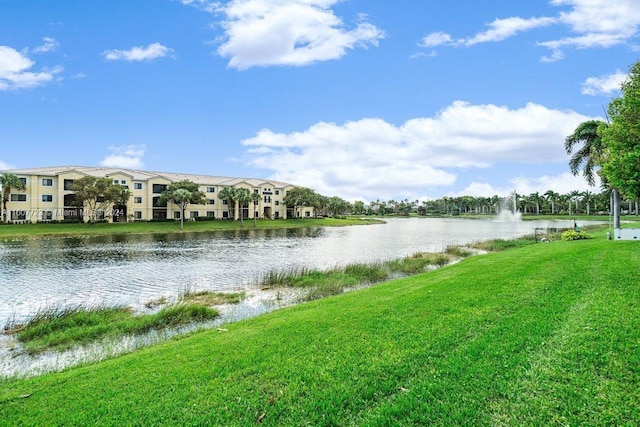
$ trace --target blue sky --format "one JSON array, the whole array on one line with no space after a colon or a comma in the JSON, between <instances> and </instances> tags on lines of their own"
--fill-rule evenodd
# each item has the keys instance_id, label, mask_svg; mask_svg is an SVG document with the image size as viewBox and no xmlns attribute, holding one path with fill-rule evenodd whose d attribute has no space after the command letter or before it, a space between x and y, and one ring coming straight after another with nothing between
<instances>
[{"instance_id":1,"label":"blue sky","mask_svg":"<svg viewBox=\"0 0 640 427\"><path fill-rule=\"evenodd\" d=\"M83 1L0 0L0 169L65 165L130 167L147 170L275 179L315 188L321 194L353 200L440 198L445 195L506 195L515 188L521 195L551 189L562 193L588 189L583 179L569 175L563 139L583 120L601 118L631 65L640 57L640 2L634 0L437 1L433 0L228 0Z\"/></svg>"}]
</instances>

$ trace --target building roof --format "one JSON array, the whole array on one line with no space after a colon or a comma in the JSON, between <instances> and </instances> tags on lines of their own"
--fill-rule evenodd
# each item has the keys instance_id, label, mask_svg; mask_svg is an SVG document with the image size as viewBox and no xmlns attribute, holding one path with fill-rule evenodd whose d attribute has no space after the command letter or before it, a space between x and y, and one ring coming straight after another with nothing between
<instances>
[{"instance_id":1,"label":"building roof","mask_svg":"<svg viewBox=\"0 0 640 427\"><path fill-rule=\"evenodd\" d=\"M99 177L111 176L118 174L125 174L131 177L132 180L146 181L152 178L165 178L171 182L175 182L185 180L189 180L200 185L234 186L240 184L245 183L251 186L258 186L269 183L276 187L286 187L293 186L293 184L268 179L246 178L237 178L192 174L163 172L145 171L132 169L105 167L65 166L49 167L6 170L2 172L8 172L17 175L29 175L52 176L75 171L84 174Z\"/></svg>"}]
</instances>

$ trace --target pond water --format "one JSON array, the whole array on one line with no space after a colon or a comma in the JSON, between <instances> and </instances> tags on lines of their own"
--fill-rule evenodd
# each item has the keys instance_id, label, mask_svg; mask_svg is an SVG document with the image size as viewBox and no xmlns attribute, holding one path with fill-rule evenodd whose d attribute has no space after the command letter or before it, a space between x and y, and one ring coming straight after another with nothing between
<instances>
[{"instance_id":1,"label":"pond water","mask_svg":"<svg viewBox=\"0 0 640 427\"><path fill-rule=\"evenodd\" d=\"M248 224L246 230L234 232L138 235L12 241L0 243L0 328L10 320L24 320L43 308L82 305L125 305L141 310L147 302L163 297L171 299L188 290L243 291L252 294L259 290L256 282L268 271L280 271L303 267L324 269L356 262L369 262L399 258L418 252L439 252L449 245L459 245L496 238L508 239L532 233L536 227L572 227L572 221L528 221L504 222L485 220L409 218L405 219L389 218L382 224L344 227L254 230ZM248 304L257 303L250 298Z\"/></svg>"},{"instance_id":2,"label":"pond water","mask_svg":"<svg viewBox=\"0 0 640 427\"><path fill-rule=\"evenodd\" d=\"M237 305L220 306L221 315L217 320L206 325L192 325L176 330L153 331L143 336L130 336L61 353L48 352L32 357L23 352L13 335L0 334L0 377L34 375L66 368L73 365L107 358L167 339L176 334L202 327L215 327L297 303L301 295L299 290L261 290L258 284L261 277L268 272L304 268L324 269L356 262L363 263L400 258L418 252L440 252L450 245L460 245L497 238L510 239L533 233L536 228L571 228L574 221L501 221L460 219L388 218L384 224L343 227L254 230L248 224L245 230L230 232L108 236L20 240L0 243L0 329L8 322L25 321L41 310L79 306L125 305L139 312L147 311L145 304L163 297L171 302L186 291L210 290L224 292L246 292L247 298Z\"/></svg>"}]
</instances>

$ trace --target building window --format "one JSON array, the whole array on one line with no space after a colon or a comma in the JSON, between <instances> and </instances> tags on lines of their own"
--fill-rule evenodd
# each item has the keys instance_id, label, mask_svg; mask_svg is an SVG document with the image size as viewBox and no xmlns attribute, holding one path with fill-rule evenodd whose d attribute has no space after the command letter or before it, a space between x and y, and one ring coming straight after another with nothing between
<instances>
[{"instance_id":1,"label":"building window","mask_svg":"<svg viewBox=\"0 0 640 427\"><path fill-rule=\"evenodd\" d=\"M159 194L163 192L167 189L167 185L163 184L153 184L153 193Z\"/></svg>"},{"instance_id":2,"label":"building window","mask_svg":"<svg viewBox=\"0 0 640 427\"><path fill-rule=\"evenodd\" d=\"M152 213L153 220L154 219L166 219L167 217L167 211L163 209L154 209Z\"/></svg>"},{"instance_id":3,"label":"building window","mask_svg":"<svg viewBox=\"0 0 640 427\"><path fill-rule=\"evenodd\" d=\"M121 180L121 184L124 185L128 184L127 183L127 181L125 180Z\"/></svg>"},{"instance_id":4,"label":"building window","mask_svg":"<svg viewBox=\"0 0 640 427\"><path fill-rule=\"evenodd\" d=\"M76 195L74 194L68 194L64 196L64 206L73 206L76 204L75 199L76 199Z\"/></svg>"},{"instance_id":5,"label":"building window","mask_svg":"<svg viewBox=\"0 0 640 427\"><path fill-rule=\"evenodd\" d=\"M11 211L11 220L14 221L18 220L16 221L26 220L26 211L24 210L20 211Z\"/></svg>"},{"instance_id":6,"label":"building window","mask_svg":"<svg viewBox=\"0 0 640 427\"><path fill-rule=\"evenodd\" d=\"M42 186L53 186L53 179L49 178L43 178L42 181Z\"/></svg>"},{"instance_id":7,"label":"building window","mask_svg":"<svg viewBox=\"0 0 640 427\"><path fill-rule=\"evenodd\" d=\"M280 194L279 190L275 190L275 195L279 195Z\"/></svg>"},{"instance_id":8,"label":"building window","mask_svg":"<svg viewBox=\"0 0 640 427\"><path fill-rule=\"evenodd\" d=\"M207 217L211 218L215 218L215 212L213 211L207 211L206 214Z\"/></svg>"},{"instance_id":9,"label":"building window","mask_svg":"<svg viewBox=\"0 0 640 427\"><path fill-rule=\"evenodd\" d=\"M228 204L227 200L223 200L222 203L223 201L223 205L227 205Z\"/></svg>"},{"instance_id":10,"label":"building window","mask_svg":"<svg viewBox=\"0 0 640 427\"><path fill-rule=\"evenodd\" d=\"M143 203L142 202L142 197L134 197L134 203L139 204Z\"/></svg>"},{"instance_id":11,"label":"building window","mask_svg":"<svg viewBox=\"0 0 640 427\"><path fill-rule=\"evenodd\" d=\"M229 218L229 213L228 211L224 211L223 214L223 219L225 219Z\"/></svg>"},{"instance_id":12,"label":"building window","mask_svg":"<svg viewBox=\"0 0 640 427\"><path fill-rule=\"evenodd\" d=\"M209 193L214 193L215 191L215 187L207 187L206 190Z\"/></svg>"},{"instance_id":13,"label":"building window","mask_svg":"<svg viewBox=\"0 0 640 427\"><path fill-rule=\"evenodd\" d=\"M143 219L142 218L142 211L134 211L134 219L139 220Z\"/></svg>"},{"instance_id":14,"label":"building window","mask_svg":"<svg viewBox=\"0 0 640 427\"><path fill-rule=\"evenodd\" d=\"M215 199L208 199L207 202L207 204L212 205L216 204L215 203Z\"/></svg>"},{"instance_id":15,"label":"building window","mask_svg":"<svg viewBox=\"0 0 640 427\"><path fill-rule=\"evenodd\" d=\"M142 183L134 183L134 189L137 190L142 190Z\"/></svg>"},{"instance_id":16,"label":"building window","mask_svg":"<svg viewBox=\"0 0 640 427\"><path fill-rule=\"evenodd\" d=\"M53 195L48 195L44 194L46 195L42 195L42 202L53 202Z\"/></svg>"},{"instance_id":17,"label":"building window","mask_svg":"<svg viewBox=\"0 0 640 427\"><path fill-rule=\"evenodd\" d=\"M305 214L306 217L310 217L310 212L308 211L306 211Z\"/></svg>"},{"instance_id":18,"label":"building window","mask_svg":"<svg viewBox=\"0 0 640 427\"><path fill-rule=\"evenodd\" d=\"M22 177L18 179L20 180L22 184L26 186L27 182L27 178L25 178Z\"/></svg>"},{"instance_id":19,"label":"building window","mask_svg":"<svg viewBox=\"0 0 640 427\"><path fill-rule=\"evenodd\" d=\"M64 181L64 190L69 191L71 191L74 180L66 179Z\"/></svg>"},{"instance_id":20,"label":"building window","mask_svg":"<svg viewBox=\"0 0 640 427\"><path fill-rule=\"evenodd\" d=\"M175 213L174 211L174 219L180 219L181 217L181 213L180 211L176 211Z\"/></svg>"},{"instance_id":21,"label":"building window","mask_svg":"<svg viewBox=\"0 0 640 427\"><path fill-rule=\"evenodd\" d=\"M279 201L275 201L275 205L278 206L280 205L280 202Z\"/></svg>"},{"instance_id":22,"label":"building window","mask_svg":"<svg viewBox=\"0 0 640 427\"><path fill-rule=\"evenodd\" d=\"M43 211L42 214L42 220L45 221L51 221L53 218L53 211Z\"/></svg>"},{"instance_id":23,"label":"building window","mask_svg":"<svg viewBox=\"0 0 640 427\"><path fill-rule=\"evenodd\" d=\"M259 189L254 189L254 193L259 193Z\"/></svg>"},{"instance_id":24,"label":"building window","mask_svg":"<svg viewBox=\"0 0 640 427\"><path fill-rule=\"evenodd\" d=\"M167 207L167 202L166 200L164 201L161 200L161 197L153 197L153 202L152 200L153 206L154 208L161 207Z\"/></svg>"},{"instance_id":25,"label":"building window","mask_svg":"<svg viewBox=\"0 0 640 427\"><path fill-rule=\"evenodd\" d=\"M119 184L119 180L115 179L113 181L114 184Z\"/></svg>"},{"instance_id":26,"label":"building window","mask_svg":"<svg viewBox=\"0 0 640 427\"><path fill-rule=\"evenodd\" d=\"M15 202L26 202L27 200L27 195L25 194L11 194L10 199L10 201Z\"/></svg>"},{"instance_id":27,"label":"building window","mask_svg":"<svg viewBox=\"0 0 640 427\"><path fill-rule=\"evenodd\" d=\"M199 214L199 212L197 211L194 211L190 212L190 218L193 219L198 218Z\"/></svg>"}]
</instances>

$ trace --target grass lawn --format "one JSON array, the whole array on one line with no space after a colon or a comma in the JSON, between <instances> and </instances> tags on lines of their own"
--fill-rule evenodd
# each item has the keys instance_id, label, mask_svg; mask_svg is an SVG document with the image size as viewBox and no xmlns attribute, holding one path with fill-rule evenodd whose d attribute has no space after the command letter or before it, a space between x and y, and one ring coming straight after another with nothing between
<instances>
[{"instance_id":1,"label":"grass lawn","mask_svg":"<svg viewBox=\"0 0 640 427\"><path fill-rule=\"evenodd\" d=\"M20 238L32 238L58 236L98 235L121 234L180 233L180 221L170 221L167 222L102 223L92 224L85 223L71 224L53 224L49 223L29 224L0 224L0 240ZM245 220L242 225L239 221L220 220L216 221L188 221L184 223L184 232L208 232L229 230L286 228L324 226L342 226L368 224L376 223L381 221L369 218L363 219L354 218L340 219L331 218L311 219L256 220L255 228L253 220Z\"/></svg>"},{"instance_id":2,"label":"grass lawn","mask_svg":"<svg viewBox=\"0 0 640 427\"><path fill-rule=\"evenodd\" d=\"M591 240L545 243L465 259L459 263L429 273L387 282L367 289L311 302L226 326L224 331L212 330L192 334L110 360L36 378L0 381L0 425L255 425L286 426L531 425L640 425L640 247L637 242L607 241L602 231Z\"/></svg>"}]
</instances>

